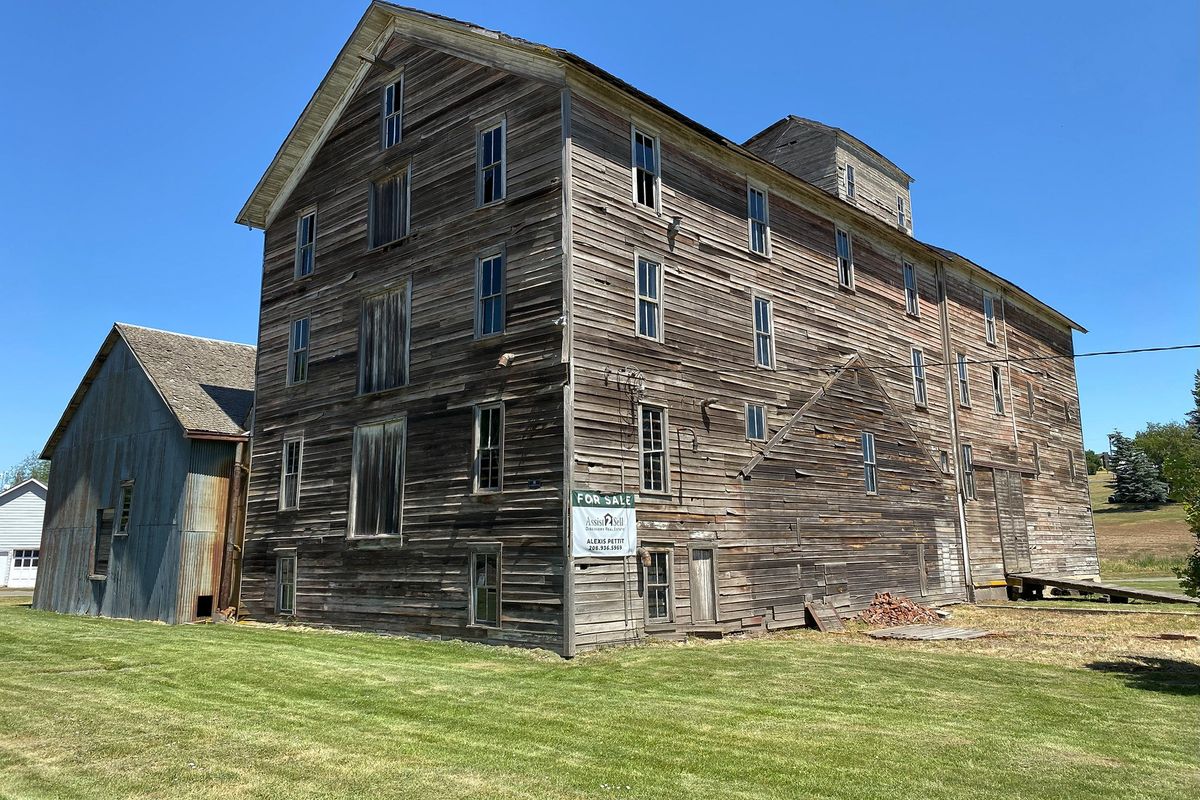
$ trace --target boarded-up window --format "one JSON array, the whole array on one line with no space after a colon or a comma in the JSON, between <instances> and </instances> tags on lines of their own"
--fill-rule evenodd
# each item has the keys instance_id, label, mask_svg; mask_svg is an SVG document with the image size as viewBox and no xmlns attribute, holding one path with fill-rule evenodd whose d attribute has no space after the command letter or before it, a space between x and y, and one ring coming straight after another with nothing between
<instances>
[{"instance_id":1,"label":"boarded-up window","mask_svg":"<svg viewBox=\"0 0 1200 800\"><path fill-rule=\"evenodd\" d=\"M774 358L775 352L773 338L773 311L771 301L761 297L753 298L754 314L755 338L755 352L756 364L761 367L774 368Z\"/></svg>"},{"instance_id":2,"label":"boarded-up window","mask_svg":"<svg viewBox=\"0 0 1200 800\"><path fill-rule=\"evenodd\" d=\"M862 458L863 458L865 491L869 494L877 494L877 467L874 435L869 432L863 432L861 436Z\"/></svg>"},{"instance_id":3,"label":"boarded-up window","mask_svg":"<svg viewBox=\"0 0 1200 800\"><path fill-rule=\"evenodd\" d=\"M658 341L662 341L661 311L662 287L662 268L659 262L638 256L637 261L637 335Z\"/></svg>"},{"instance_id":4,"label":"boarded-up window","mask_svg":"<svg viewBox=\"0 0 1200 800\"><path fill-rule=\"evenodd\" d=\"M667 425L665 408L642 406L640 414L641 486L642 490L647 492L664 493L670 490L668 486L666 436Z\"/></svg>"},{"instance_id":5,"label":"boarded-up window","mask_svg":"<svg viewBox=\"0 0 1200 800\"><path fill-rule=\"evenodd\" d=\"M294 275L298 278L313 274L315 259L316 211L303 214L298 218L297 227L294 266Z\"/></svg>"},{"instance_id":6,"label":"boarded-up window","mask_svg":"<svg viewBox=\"0 0 1200 800\"><path fill-rule=\"evenodd\" d=\"M836 241L838 265L838 281L840 286L849 289L854 289L854 275L853 248L850 233L844 230L836 229Z\"/></svg>"},{"instance_id":7,"label":"boarded-up window","mask_svg":"<svg viewBox=\"0 0 1200 800\"><path fill-rule=\"evenodd\" d=\"M403 104L403 75L400 78L384 87L382 106L382 133L383 145L385 149L399 143L402 138Z\"/></svg>"},{"instance_id":8,"label":"boarded-up window","mask_svg":"<svg viewBox=\"0 0 1200 800\"><path fill-rule=\"evenodd\" d=\"M371 187L369 221L369 239L370 247L378 247L397 241L407 235L409 215L409 185L410 169L401 172L373 183Z\"/></svg>"},{"instance_id":9,"label":"boarded-up window","mask_svg":"<svg viewBox=\"0 0 1200 800\"><path fill-rule=\"evenodd\" d=\"M298 509L303 444L301 439L287 439L283 443L280 491L280 510Z\"/></svg>"},{"instance_id":10,"label":"boarded-up window","mask_svg":"<svg viewBox=\"0 0 1200 800\"><path fill-rule=\"evenodd\" d=\"M478 137L477 164L477 191L479 204L484 205L504 199L506 190L505 169L506 154L505 145L506 124L502 121L479 132Z\"/></svg>"},{"instance_id":11,"label":"boarded-up window","mask_svg":"<svg viewBox=\"0 0 1200 800\"><path fill-rule=\"evenodd\" d=\"M503 488L503 436L504 414L503 403L475 406L475 492L497 492Z\"/></svg>"},{"instance_id":12,"label":"boarded-up window","mask_svg":"<svg viewBox=\"0 0 1200 800\"><path fill-rule=\"evenodd\" d=\"M927 386L922 349L913 348L911 352L913 379L914 401L917 406L923 407L927 405Z\"/></svg>"},{"instance_id":13,"label":"boarded-up window","mask_svg":"<svg viewBox=\"0 0 1200 800\"><path fill-rule=\"evenodd\" d=\"M479 551L472 553L471 572L471 624L496 627L500 625L501 603L501 553L498 545L494 550Z\"/></svg>"},{"instance_id":14,"label":"boarded-up window","mask_svg":"<svg viewBox=\"0 0 1200 800\"><path fill-rule=\"evenodd\" d=\"M644 591L646 623L651 624L660 624L672 622L671 559L669 551L661 550L652 550L647 553L648 563L644 567Z\"/></svg>"},{"instance_id":15,"label":"boarded-up window","mask_svg":"<svg viewBox=\"0 0 1200 800\"><path fill-rule=\"evenodd\" d=\"M354 433L349 520L349 535L354 536L400 536L403 504L405 421L401 419L356 427Z\"/></svg>"},{"instance_id":16,"label":"boarded-up window","mask_svg":"<svg viewBox=\"0 0 1200 800\"><path fill-rule=\"evenodd\" d=\"M657 138L634 128L632 134L634 198L637 203L656 210L658 205L659 158Z\"/></svg>"},{"instance_id":17,"label":"boarded-up window","mask_svg":"<svg viewBox=\"0 0 1200 800\"><path fill-rule=\"evenodd\" d=\"M972 500L976 499L976 488L973 461L973 452L971 444L963 444L961 447L961 470L963 489L963 493L966 498Z\"/></svg>"},{"instance_id":18,"label":"boarded-up window","mask_svg":"<svg viewBox=\"0 0 1200 800\"><path fill-rule=\"evenodd\" d=\"M119 511L118 522L116 532L120 534L128 534L130 529L132 504L134 485L134 481L130 480L122 481L120 502L118 507Z\"/></svg>"},{"instance_id":19,"label":"boarded-up window","mask_svg":"<svg viewBox=\"0 0 1200 800\"><path fill-rule=\"evenodd\" d=\"M93 557L93 565L92 574L96 576L107 576L109 571L114 519L114 509L97 509Z\"/></svg>"},{"instance_id":20,"label":"boarded-up window","mask_svg":"<svg viewBox=\"0 0 1200 800\"><path fill-rule=\"evenodd\" d=\"M750 186L748 192L749 243L752 252L765 256L769 256L769 227L767 194L765 190Z\"/></svg>"},{"instance_id":21,"label":"boarded-up window","mask_svg":"<svg viewBox=\"0 0 1200 800\"><path fill-rule=\"evenodd\" d=\"M304 383L307 379L310 320L306 317L292 321L289 342L289 355L287 375L287 384L293 384Z\"/></svg>"},{"instance_id":22,"label":"boarded-up window","mask_svg":"<svg viewBox=\"0 0 1200 800\"><path fill-rule=\"evenodd\" d=\"M407 383L408 346L409 342L408 313L408 286L368 297L363 302L360 323L359 352L359 391L364 394L397 387Z\"/></svg>"},{"instance_id":23,"label":"boarded-up window","mask_svg":"<svg viewBox=\"0 0 1200 800\"><path fill-rule=\"evenodd\" d=\"M296 573L296 567L297 559L295 555L287 555L277 557L276 570L277 584L276 613L282 615L289 615L295 613Z\"/></svg>"},{"instance_id":24,"label":"boarded-up window","mask_svg":"<svg viewBox=\"0 0 1200 800\"><path fill-rule=\"evenodd\" d=\"M913 264L905 262L903 265L903 273L906 309L906 313L913 316L919 316L919 296L915 268Z\"/></svg>"},{"instance_id":25,"label":"boarded-up window","mask_svg":"<svg viewBox=\"0 0 1200 800\"><path fill-rule=\"evenodd\" d=\"M503 252L495 252L479 258L477 272L476 335L480 338L504 332L505 327L505 260Z\"/></svg>"}]
</instances>

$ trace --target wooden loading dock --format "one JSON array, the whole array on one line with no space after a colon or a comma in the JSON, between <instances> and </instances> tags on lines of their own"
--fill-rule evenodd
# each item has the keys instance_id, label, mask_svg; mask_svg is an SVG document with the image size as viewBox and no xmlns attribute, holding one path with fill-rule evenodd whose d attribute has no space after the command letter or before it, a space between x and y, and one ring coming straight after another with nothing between
<instances>
[{"instance_id":1,"label":"wooden loading dock","mask_svg":"<svg viewBox=\"0 0 1200 800\"><path fill-rule=\"evenodd\" d=\"M1006 575L1010 594L1018 597L1040 599L1045 589L1057 589L1080 593L1106 596L1112 602L1128 602L1129 600L1200 605L1200 598L1194 598L1179 594L1150 590L1137 589L1113 584L1070 579L1053 576L1026 573Z\"/></svg>"}]
</instances>

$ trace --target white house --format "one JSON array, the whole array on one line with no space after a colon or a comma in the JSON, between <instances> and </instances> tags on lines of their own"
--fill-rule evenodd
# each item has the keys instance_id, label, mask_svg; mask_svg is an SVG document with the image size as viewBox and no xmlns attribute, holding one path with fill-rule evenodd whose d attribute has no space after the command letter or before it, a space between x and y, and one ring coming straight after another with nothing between
<instances>
[{"instance_id":1,"label":"white house","mask_svg":"<svg viewBox=\"0 0 1200 800\"><path fill-rule=\"evenodd\" d=\"M39 558L47 489L40 481L32 478L0 492L0 587L26 588L34 586Z\"/></svg>"}]
</instances>

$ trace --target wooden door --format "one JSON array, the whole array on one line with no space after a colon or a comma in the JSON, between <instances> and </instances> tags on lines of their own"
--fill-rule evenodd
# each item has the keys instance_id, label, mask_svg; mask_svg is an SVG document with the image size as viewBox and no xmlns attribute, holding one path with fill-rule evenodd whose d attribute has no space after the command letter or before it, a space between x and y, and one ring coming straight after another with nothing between
<instances>
[{"instance_id":1,"label":"wooden door","mask_svg":"<svg viewBox=\"0 0 1200 800\"><path fill-rule=\"evenodd\" d=\"M716 604L714 551L709 548L693 548L691 552L690 567L690 598L692 623L711 623L716 621Z\"/></svg>"},{"instance_id":2,"label":"wooden door","mask_svg":"<svg viewBox=\"0 0 1200 800\"><path fill-rule=\"evenodd\" d=\"M995 469L993 475L1000 538L1005 574L1031 572L1031 557L1024 508L1020 473L1008 470Z\"/></svg>"}]
</instances>

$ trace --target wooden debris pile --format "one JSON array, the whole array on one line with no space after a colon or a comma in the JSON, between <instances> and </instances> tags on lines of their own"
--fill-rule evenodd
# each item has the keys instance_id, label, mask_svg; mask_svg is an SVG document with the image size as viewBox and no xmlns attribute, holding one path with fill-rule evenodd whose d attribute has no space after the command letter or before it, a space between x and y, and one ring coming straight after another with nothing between
<instances>
[{"instance_id":1,"label":"wooden debris pile","mask_svg":"<svg viewBox=\"0 0 1200 800\"><path fill-rule=\"evenodd\" d=\"M909 625L939 622L941 618L936 612L921 606L904 596L894 595L889 592L876 593L871 604L859 614L859 620L870 625L883 625L892 626Z\"/></svg>"}]
</instances>

